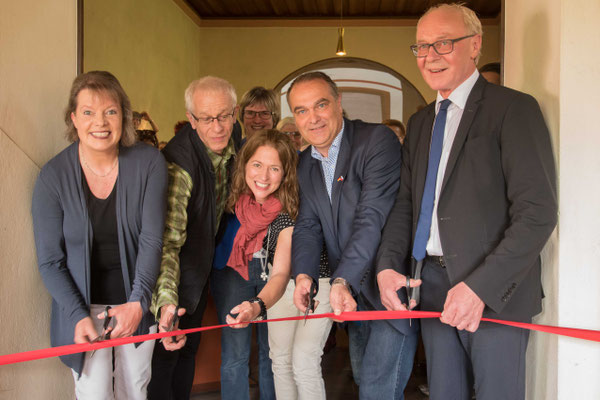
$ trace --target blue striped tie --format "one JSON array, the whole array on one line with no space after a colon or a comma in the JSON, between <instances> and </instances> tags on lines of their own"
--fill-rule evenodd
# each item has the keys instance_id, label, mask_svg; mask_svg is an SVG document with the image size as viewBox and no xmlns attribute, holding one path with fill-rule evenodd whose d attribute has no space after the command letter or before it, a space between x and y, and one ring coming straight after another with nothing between
<instances>
[{"instance_id":1,"label":"blue striped tie","mask_svg":"<svg viewBox=\"0 0 600 400\"><path fill-rule=\"evenodd\" d=\"M442 151L447 110L452 101L447 99L440 102L440 108L435 120L431 142L426 179L415 236L412 255L418 261L423 260L426 255L426 248L430 233L435 195L435 191L439 164Z\"/></svg>"}]
</instances>

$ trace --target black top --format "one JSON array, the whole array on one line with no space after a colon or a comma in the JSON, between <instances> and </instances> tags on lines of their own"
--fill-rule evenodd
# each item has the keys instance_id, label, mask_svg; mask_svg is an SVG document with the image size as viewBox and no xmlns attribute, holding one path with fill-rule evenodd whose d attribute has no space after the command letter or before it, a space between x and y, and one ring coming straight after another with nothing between
<instances>
[{"instance_id":1,"label":"black top","mask_svg":"<svg viewBox=\"0 0 600 400\"><path fill-rule=\"evenodd\" d=\"M83 186L86 196L89 217L91 222L93 237L91 255L91 276L90 283L92 304L122 304L127 302L120 258L118 239L116 207L116 192L117 185L116 182L109 196L105 199L100 199L93 195L83 174L82 175Z\"/></svg>"},{"instance_id":2,"label":"black top","mask_svg":"<svg viewBox=\"0 0 600 400\"><path fill-rule=\"evenodd\" d=\"M75 327L80 320L89 316L91 263L91 249L93 237L82 176L81 162L78 153L80 142L76 141L50 160L41 170L33 191L32 213L38 264L40 275L52 299L50 331L50 342L53 347L73 344ZM134 335L148 333L150 327L156 323L154 316L148 312L160 267L166 208L166 195L168 180L166 163L158 150L141 142L129 147L119 146L119 175L116 185L117 220L120 255L127 298L128 302L139 302L144 314ZM83 371L84 353L60 356L62 362L79 374Z\"/></svg>"},{"instance_id":3,"label":"black top","mask_svg":"<svg viewBox=\"0 0 600 400\"><path fill-rule=\"evenodd\" d=\"M294 225L294 222L288 213L282 211L270 225L270 239L268 233L263 240L263 248L268 250L268 263L272 265L277 244L277 240L280 233L284 229ZM331 277L331 271L330 271L325 243L323 243L323 247L320 258L319 273L319 278ZM266 248L268 243L268 249Z\"/></svg>"}]
</instances>

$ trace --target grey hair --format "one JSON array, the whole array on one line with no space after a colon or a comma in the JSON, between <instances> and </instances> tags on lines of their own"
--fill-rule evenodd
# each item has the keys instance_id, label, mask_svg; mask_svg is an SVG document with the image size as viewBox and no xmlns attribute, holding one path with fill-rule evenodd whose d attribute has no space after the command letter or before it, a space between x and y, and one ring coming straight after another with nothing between
<instances>
[{"instance_id":1,"label":"grey hair","mask_svg":"<svg viewBox=\"0 0 600 400\"><path fill-rule=\"evenodd\" d=\"M474 11L467 7L463 1L458 3L452 3L448 4L442 3L431 7L422 15L417 24L421 21L421 19L433 11L438 10L450 10L459 12L462 16L465 27L468 35L476 35L483 36L482 24ZM479 52L474 61L475 61L476 66L481 56L481 45L480 47Z\"/></svg>"},{"instance_id":2,"label":"grey hair","mask_svg":"<svg viewBox=\"0 0 600 400\"><path fill-rule=\"evenodd\" d=\"M212 76L206 76L199 79L192 81L185 90L185 107L188 112L193 113L193 96L198 91L211 91L216 92L220 91L229 95L231 99L231 106L235 107L237 103L237 95L234 87L227 80Z\"/></svg>"}]
</instances>

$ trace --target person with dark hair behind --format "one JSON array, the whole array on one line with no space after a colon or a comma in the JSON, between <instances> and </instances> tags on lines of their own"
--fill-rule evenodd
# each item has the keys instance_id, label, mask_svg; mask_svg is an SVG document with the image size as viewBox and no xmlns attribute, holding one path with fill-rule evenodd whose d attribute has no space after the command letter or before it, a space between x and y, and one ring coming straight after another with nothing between
<instances>
[{"instance_id":1,"label":"person with dark hair behind","mask_svg":"<svg viewBox=\"0 0 600 400\"><path fill-rule=\"evenodd\" d=\"M64 119L68 127L67 138L73 143L42 167L34 189L32 208L35 238L40 275L52 297L51 342L53 346L68 345L156 332L156 326L149 310L153 290L159 273L166 205L167 171L165 160L158 150L136 143L130 101L116 78L108 72L93 71L79 75L73 82ZM102 398L133 399L146 399L154 340L138 344L130 344L84 353L62 356L61 360L73 370L76 397L81 400Z\"/></svg>"},{"instance_id":2,"label":"person with dark hair behind","mask_svg":"<svg viewBox=\"0 0 600 400\"><path fill-rule=\"evenodd\" d=\"M158 148L158 139L156 135L157 131L148 119L142 118L136 129L136 134L139 141L150 145Z\"/></svg>"},{"instance_id":3,"label":"person with dark hair behind","mask_svg":"<svg viewBox=\"0 0 600 400\"><path fill-rule=\"evenodd\" d=\"M484 65L478 69L480 73L488 82L498 85L501 85L501 66L499 62L493 62Z\"/></svg>"},{"instance_id":4,"label":"person with dark hair behind","mask_svg":"<svg viewBox=\"0 0 600 400\"><path fill-rule=\"evenodd\" d=\"M387 126L395 133L399 140L402 145L403 145L406 134L406 129L404 125L401 121L394 119L386 119L382 121L382 124Z\"/></svg>"},{"instance_id":5,"label":"person with dark hair behind","mask_svg":"<svg viewBox=\"0 0 600 400\"><path fill-rule=\"evenodd\" d=\"M179 120L181 121L177 121L174 126L174 133L176 136L178 132L187 124L189 124L189 121L185 120Z\"/></svg>"}]
</instances>

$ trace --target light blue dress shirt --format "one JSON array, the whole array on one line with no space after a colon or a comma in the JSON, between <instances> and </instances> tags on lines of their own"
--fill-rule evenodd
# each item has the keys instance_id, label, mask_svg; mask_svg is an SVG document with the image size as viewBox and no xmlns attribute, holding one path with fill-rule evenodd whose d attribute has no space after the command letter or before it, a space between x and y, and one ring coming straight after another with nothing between
<instances>
[{"instance_id":1,"label":"light blue dress shirt","mask_svg":"<svg viewBox=\"0 0 600 400\"><path fill-rule=\"evenodd\" d=\"M330 146L327 157L323 157L315 147L311 145L311 156L315 159L320 161L324 178L326 189L331 203L331 198L332 186L338 157L345 124L342 119L342 126L340 131Z\"/></svg>"}]
</instances>

